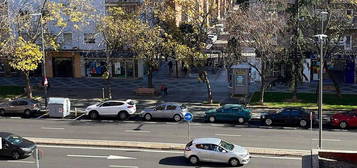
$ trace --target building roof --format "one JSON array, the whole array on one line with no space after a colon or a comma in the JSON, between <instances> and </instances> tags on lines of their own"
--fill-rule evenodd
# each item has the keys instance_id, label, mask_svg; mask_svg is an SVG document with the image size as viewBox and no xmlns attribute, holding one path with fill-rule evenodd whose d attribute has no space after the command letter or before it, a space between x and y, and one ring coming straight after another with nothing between
<instances>
[{"instance_id":1,"label":"building roof","mask_svg":"<svg viewBox=\"0 0 357 168\"><path fill-rule=\"evenodd\" d=\"M194 139L193 142L195 144L212 144L219 145L221 141L221 139L217 138L196 138L198 139Z\"/></svg>"}]
</instances>

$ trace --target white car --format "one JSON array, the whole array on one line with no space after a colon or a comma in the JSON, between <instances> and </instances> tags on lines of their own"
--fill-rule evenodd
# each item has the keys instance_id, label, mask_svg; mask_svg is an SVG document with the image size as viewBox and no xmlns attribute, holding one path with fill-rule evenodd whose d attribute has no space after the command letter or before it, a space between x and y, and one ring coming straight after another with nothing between
<instances>
[{"instance_id":1,"label":"white car","mask_svg":"<svg viewBox=\"0 0 357 168\"><path fill-rule=\"evenodd\" d=\"M133 115L136 111L136 106L134 102L134 101L130 100L123 101L119 101L111 100L98 103L87 107L85 111L87 116L88 116L92 119L97 119L101 116L116 116L121 120L127 119L130 115Z\"/></svg>"},{"instance_id":2,"label":"white car","mask_svg":"<svg viewBox=\"0 0 357 168\"><path fill-rule=\"evenodd\" d=\"M232 166L237 166L241 165L248 164L250 160L250 155L248 151L244 148L240 146L232 144L218 138L197 138L187 144L184 151L184 155L191 163L195 165L199 162L214 162L227 163Z\"/></svg>"}]
</instances>

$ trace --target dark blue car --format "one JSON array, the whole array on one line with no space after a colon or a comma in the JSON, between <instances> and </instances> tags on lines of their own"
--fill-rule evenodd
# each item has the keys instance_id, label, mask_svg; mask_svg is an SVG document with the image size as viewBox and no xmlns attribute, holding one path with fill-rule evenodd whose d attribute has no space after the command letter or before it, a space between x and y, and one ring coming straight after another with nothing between
<instances>
[{"instance_id":1,"label":"dark blue car","mask_svg":"<svg viewBox=\"0 0 357 168\"><path fill-rule=\"evenodd\" d=\"M261 118L262 123L268 126L273 125L291 125L303 127L306 127L310 125L310 112L302 108L288 107L290 108L284 108L275 113L268 113L262 114L260 120ZM313 125L316 121L316 116L313 112L312 117Z\"/></svg>"}]
</instances>

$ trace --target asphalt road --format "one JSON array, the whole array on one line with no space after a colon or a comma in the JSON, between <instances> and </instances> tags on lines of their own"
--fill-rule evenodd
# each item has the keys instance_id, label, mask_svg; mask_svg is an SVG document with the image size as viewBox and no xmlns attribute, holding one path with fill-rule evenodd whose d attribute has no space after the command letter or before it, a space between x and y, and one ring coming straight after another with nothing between
<instances>
[{"instance_id":1,"label":"asphalt road","mask_svg":"<svg viewBox=\"0 0 357 168\"><path fill-rule=\"evenodd\" d=\"M40 162L40 167L43 168L175 168L173 167L180 168L195 167L189 164L183 156L183 151L168 151L152 150L134 149L112 148L93 148L69 146L40 146L39 148L42 152L42 156ZM248 168L283 168L287 167L292 168L297 168L301 167L301 159L299 158L280 157L262 156L257 156L253 155L250 164L241 167ZM8 160L5 158L0 159L0 167L5 168L36 168L35 160L32 156L25 159L16 161ZM196 167L229 167L227 164L203 163Z\"/></svg>"},{"instance_id":2,"label":"asphalt road","mask_svg":"<svg viewBox=\"0 0 357 168\"><path fill-rule=\"evenodd\" d=\"M91 121L83 120L77 121L69 120L63 121L59 120L41 119L10 119L0 119L0 131L12 132L25 137L54 138L83 139L110 140L135 141L156 142L181 143L187 143L187 123L165 122L167 121L159 122L117 121L110 120L100 121ZM263 128L251 128L237 127L233 125L227 124L192 123L190 127L190 138L201 137L219 137L240 145L247 147L256 147L286 149L307 149L316 148L318 143L318 132L316 128L312 132L309 130L289 128L285 129ZM329 131L323 131L323 149L357 150L357 132Z\"/></svg>"}]
</instances>

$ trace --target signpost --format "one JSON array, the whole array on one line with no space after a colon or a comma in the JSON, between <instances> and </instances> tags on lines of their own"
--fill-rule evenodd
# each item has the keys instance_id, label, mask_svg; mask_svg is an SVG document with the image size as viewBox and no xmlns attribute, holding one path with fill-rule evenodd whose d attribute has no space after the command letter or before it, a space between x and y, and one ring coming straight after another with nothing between
<instances>
[{"instance_id":1,"label":"signpost","mask_svg":"<svg viewBox=\"0 0 357 168\"><path fill-rule=\"evenodd\" d=\"M184 116L184 120L187 121L188 127L188 141L190 141L190 122L192 121L193 117L192 113L187 112Z\"/></svg>"}]
</instances>

